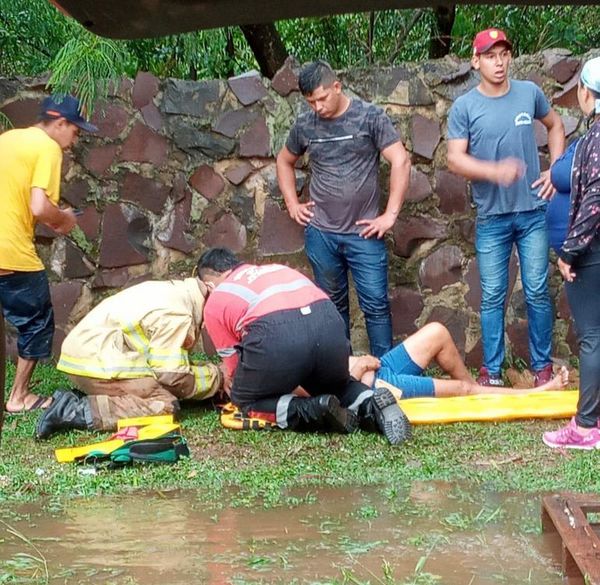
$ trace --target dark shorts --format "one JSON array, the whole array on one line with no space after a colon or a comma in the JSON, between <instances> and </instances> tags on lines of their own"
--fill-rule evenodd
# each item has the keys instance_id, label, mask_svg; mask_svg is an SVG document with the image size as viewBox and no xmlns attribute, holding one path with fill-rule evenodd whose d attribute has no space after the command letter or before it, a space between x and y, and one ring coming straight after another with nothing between
<instances>
[{"instance_id":1,"label":"dark shorts","mask_svg":"<svg viewBox=\"0 0 600 585\"><path fill-rule=\"evenodd\" d=\"M350 380L348 365L350 346L345 334L345 324L331 300L322 300L301 309L278 311L252 322L238 347L239 361L234 377L231 396L233 403L243 407L263 398L274 398L290 393L301 384L311 395L328 394L345 395Z\"/></svg>"},{"instance_id":2,"label":"dark shorts","mask_svg":"<svg viewBox=\"0 0 600 585\"><path fill-rule=\"evenodd\" d=\"M41 359L50 357L52 348L52 340L54 332L54 317L47 274L43 270L35 272L17 272L8 275L0 276L0 301L5 319L17 329L19 334L17 345L19 356L26 359Z\"/></svg>"}]
</instances>

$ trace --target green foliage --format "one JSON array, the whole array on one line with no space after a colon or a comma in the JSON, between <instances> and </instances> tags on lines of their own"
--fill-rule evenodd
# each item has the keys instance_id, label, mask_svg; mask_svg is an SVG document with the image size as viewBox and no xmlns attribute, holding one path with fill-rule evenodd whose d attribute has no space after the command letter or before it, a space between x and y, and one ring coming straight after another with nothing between
<instances>
[{"instance_id":1,"label":"green foliage","mask_svg":"<svg viewBox=\"0 0 600 585\"><path fill-rule=\"evenodd\" d=\"M432 12L428 10L418 9L414 10L391 10L372 13L350 14L318 18L294 19L277 23L277 27L288 50L302 62L307 62L318 57L326 59L335 68L361 67L373 64L390 65L403 60L412 60L426 57L429 39L429 31Z\"/></svg>"},{"instance_id":2,"label":"green foliage","mask_svg":"<svg viewBox=\"0 0 600 585\"><path fill-rule=\"evenodd\" d=\"M48 81L48 85L54 93L64 94L73 92L80 100L82 110L87 116L91 115L98 98L106 96L110 83L115 83L125 70L127 55L124 46L113 41L99 37L82 29L80 35L75 38L68 40L58 52L50 64L51 75Z\"/></svg>"},{"instance_id":3,"label":"green foliage","mask_svg":"<svg viewBox=\"0 0 600 585\"><path fill-rule=\"evenodd\" d=\"M2 112L0 112L0 132L3 132L13 127L12 123L8 117Z\"/></svg>"},{"instance_id":4,"label":"green foliage","mask_svg":"<svg viewBox=\"0 0 600 585\"><path fill-rule=\"evenodd\" d=\"M79 226L75 226L75 228L71 231L70 236L72 240L76 243L78 247L88 255L94 255L94 247L92 243L88 241L83 231Z\"/></svg>"},{"instance_id":5,"label":"green foliage","mask_svg":"<svg viewBox=\"0 0 600 585\"><path fill-rule=\"evenodd\" d=\"M347 569L341 569L343 579L341 585L371 585L371 583L376 583L382 585L435 585L441 583L441 577L424 571L425 564L429 556L423 556L419 560L414 570L413 574L400 581L395 577L393 569L389 562L384 559L382 562L382 577L358 563L361 568L368 573L373 580L363 580L357 577L354 571ZM334 581L333 585L337 585L338 581Z\"/></svg>"},{"instance_id":6,"label":"green foliage","mask_svg":"<svg viewBox=\"0 0 600 585\"><path fill-rule=\"evenodd\" d=\"M160 77L172 77L186 79L223 78L257 67L256 61L239 28L231 27L171 36L158 39L146 39L123 42L129 53L135 71L127 71L134 76L137 70L150 72Z\"/></svg>"},{"instance_id":7,"label":"green foliage","mask_svg":"<svg viewBox=\"0 0 600 585\"><path fill-rule=\"evenodd\" d=\"M336 68L395 65L408 61L428 59L430 39L435 30L435 15L432 9L383 10L375 13L351 14L309 19L294 19L277 23L278 29L289 51L302 63L318 57L325 58ZM502 27L513 42L515 54L532 53L552 47L562 47L581 54L600 44L600 8L596 6L500 6L462 5L456 8L456 18L452 32L451 52L463 57L470 57L472 39L479 30L493 26Z\"/></svg>"},{"instance_id":8,"label":"green foliage","mask_svg":"<svg viewBox=\"0 0 600 585\"><path fill-rule=\"evenodd\" d=\"M193 79L227 77L257 67L256 59L238 26L157 38L126 41L111 41L94 37L76 22L60 13L46 0L0 0L0 45L3 57L0 63L0 75L36 75L52 70L51 85L54 90L77 91L91 110L93 99L106 92L110 79L120 75L134 76L141 69L159 76ZM435 9L419 8L286 20L275 24L289 53L304 62L320 57L328 60L337 68L391 65L428 58L430 37L436 32ZM600 44L600 6L561 6L461 5L456 7L456 18L452 32L452 52L464 57L470 56L472 38L477 31L490 26L502 26L513 41L516 54L530 53L552 47L564 47L579 55Z\"/></svg>"},{"instance_id":9,"label":"green foliage","mask_svg":"<svg viewBox=\"0 0 600 585\"><path fill-rule=\"evenodd\" d=\"M40 75L47 71L51 60L68 39L74 37L82 27L75 21L62 15L46 0L0 0L0 45L2 56L0 63L0 74L5 76L24 75Z\"/></svg>"},{"instance_id":10,"label":"green foliage","mask_svg":"<svg viewBox=\"0 0 600 585\"><path fill-rule=\"evenodd\" d=\"M470 42L474 34L479 30L492 26L503 28L513 43L513 47L516 54L532 53L553 47L564 47L579 55L597 46L600 40L600 10L598 6L579 6L567 5L545 6L486 6L466 5L457 9L457 14L452 33L453 37L452 51L460 55L469 56L471 49Z\"/></svg>"}]
</instances>

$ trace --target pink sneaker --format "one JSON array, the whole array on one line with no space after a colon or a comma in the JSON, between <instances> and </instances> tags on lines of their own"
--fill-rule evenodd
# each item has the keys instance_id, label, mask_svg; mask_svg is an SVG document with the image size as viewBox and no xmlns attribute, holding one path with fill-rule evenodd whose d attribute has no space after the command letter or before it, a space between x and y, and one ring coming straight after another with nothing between
<instances>
[{"instance_id":1,"label":"pink sneaker","mask_svg":"<svg viewBox=\"0 0 600 585\"><path fill-rule=\"evenodd\" d=\"M581 434L577 429L575 418L572 418L568 425L556 431L543 433L543 442L548 446L552 448L565 448L589 450L596 449L600 449L600 430L596 427L591 429L589 433L585 434Z\"/></svg>"},{"instance_id":2,"label":"pink sneaker","mask_svg":"<svg viewBox=\"0 0 600 585\"><path fill-rule=\"evenodd\" d=\"M550 382L553 376L553 364L549 364L540 370L536 371L534 375L534 386L538 387Z\"/></svg>"},{"instance_id":3,"label":"pink sneaker","mask_svg":"<svg viewBox=\"0 0 600 585\"><path fill-rule=\"evenodd\" d=\"M481 367L479 371L479 375L476 381L478 385L485 386L494 386L499 387L503 386L503 382L500 376L489 373L488 369L485 367Z\"/></svg>"}]
</instances>

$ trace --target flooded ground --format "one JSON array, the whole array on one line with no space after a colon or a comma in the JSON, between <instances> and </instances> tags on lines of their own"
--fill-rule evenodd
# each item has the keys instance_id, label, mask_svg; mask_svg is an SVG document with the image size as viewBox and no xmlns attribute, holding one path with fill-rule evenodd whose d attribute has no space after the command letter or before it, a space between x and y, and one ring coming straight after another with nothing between
<instances>
[{"instance_id":1,"label":"flooded ground","mask_svg":"<svg viewBox=\"0 0 600 585\"><path fill-rule=\"evenodd\" d=\"M228 507L207 509L193 492L137 493L125 496L72 501L65 510L26 506L0 510L0 583L45 583L143 585L204 583L209 585L364 583L378 584L445 585L558 585L563 583L547 539L540 534L540 496L503 494L451 484L414 483L410 489L371 488L306 490L288 495L287 506L269 509Z\"/></svg>"}]
</instances>

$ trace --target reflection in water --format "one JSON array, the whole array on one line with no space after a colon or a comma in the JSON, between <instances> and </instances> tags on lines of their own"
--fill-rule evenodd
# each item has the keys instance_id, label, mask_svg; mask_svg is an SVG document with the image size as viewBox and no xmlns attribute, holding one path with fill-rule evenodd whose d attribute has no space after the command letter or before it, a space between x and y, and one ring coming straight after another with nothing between
<instances>
[{"instance_id":1,"label":"reflection in water","mask_svg":"<svg viewBox=\"0 0 600 585\"><path fill-rule=\"evenodd\" d=\"M47 562L51 583L105 583L139 585L204 583L210 585L264 583L341 583L347 571L358 581L384 582L382 564L389 563L397 583L411 582L417 571L439 576L440 580L420 581L450 585L526 584L557 585L562 582L546 542L539 533L539 497L531 495L500 494L453 484L414 483L409 489L372 488L307 490L290 494L287 507L208 509L196 499L195 492L148 493L73 502L59 515L49 513L40 508L0 513L7 523L38 548ZM0 574L31 578L37 567L21 553L33 554L30 545L0 524Z\"/></svg>"}]
</instances>

